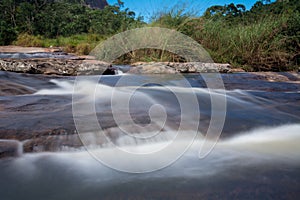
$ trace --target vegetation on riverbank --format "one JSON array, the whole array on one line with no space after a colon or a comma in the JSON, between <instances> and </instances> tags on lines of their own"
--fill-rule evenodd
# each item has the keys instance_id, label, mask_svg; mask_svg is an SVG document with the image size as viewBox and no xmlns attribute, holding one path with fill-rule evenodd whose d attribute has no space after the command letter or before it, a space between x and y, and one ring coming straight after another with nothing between
<instances>
[{"instance_id":1,"label":"vegetation on riverbank","mask_svg":"<svg viewBox=\"0 0 300 200\"><path fill-rule=\"evenodd\" d=\"M134 12L124 8L121 0L118 4L106 6L104 9L95 9L88 6L80 0L60 0L56 1L50 0L4 0L0 2L0 9L5 11L0 13L0 45L4 45L13 44L23 46L36 46L40 47L59 46L64 47L67 52L75 52L81 54L86 54L98 43L115 34L130 29L140 27L144 24L141 17L137 17Z\"/></svg>"},{"instance_id":2,"label":"vegetation on riverbank","mask_svg":"<svg viewBox=\"0 0 300 200\"><path fill-rule=\"evenodd\" d=\"M117 33L134 28L146 26L158 26L177 30L191 37L200 43L211 55L214 61L223 63L225 62L237 67L242 67L248 71L274 71L297 70L300 64L300 2L296 0L278 0L272 3L267 0L257 2L250 10L246 10L244 6L231 4L223 6L213 6L207 9L203 16L199 17L193 15L183 9L174 8L154 16L152 21L148 24L144 23L141 17L136 17L134 12L124 8L121 0L117 5L107 6L102 10L92 9L74 1L67 0L61 1L53 1L41 7L29 1L3 0L0 4L0 8L7 11L0 14L0 45L11 44L26 46L39 46L43 47L58 46L64 47L66 51L81 54L86 54L103 40ZM122 56L117 62L156 61L185 61L170 53L159 50L144 49ZM38 0L34 2L43 2Z\"/></svg>"}]
</instances>

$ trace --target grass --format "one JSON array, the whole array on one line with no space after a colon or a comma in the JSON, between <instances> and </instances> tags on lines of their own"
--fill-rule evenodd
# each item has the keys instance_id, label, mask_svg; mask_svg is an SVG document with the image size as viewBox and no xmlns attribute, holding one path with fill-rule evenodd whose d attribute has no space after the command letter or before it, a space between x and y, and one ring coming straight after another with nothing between
<instances>
[{"instance_id":1,"label":"grass","mask_svg":"<svg viewBox=\"0 0 300 200\"><path fill-rule=\"evenodd\" d=\"M166 51L165 51L158 49L140 49L133 52L128 53L115 60L114 64L131 64L137 62L166 62L164 61L171 62L185 62L185 59L173 53Z\"/></svg>"},{"instance_id":2,"label":"grass","mask_svg":"<svg viewBox=\"0 0 300 200\"><path fill-rule=\"evenodd\" d=\"M68 52L69 53L75 53L79 55L86 55L102 41L103 41L107 38L97 34L85 34L75 35L68 37L58 37L53 39L45 38L41 36L36 36L30 35L26 33L23 33L18 36L17 40L12 43L15 45L29 47L62 47L64 51Z\"/></svg>"},{"instance_id":3,"label":"grass","mask_svg":"<svg viewBox=\"0 0 300 200\"><path fill-rule=\"evenodd\" d=\"M269 70L274 66L280 66L283 68L277 70L285 70L292 56L287 52L285 44L286 42L285 38L281 33L282 30L286 25L288 18L284 16L278 17L271 17L265 18L255 23L247 25L239 24L235 26L228 26L222 20L216 21L210 20L206 21L202 24L203 28L198 32L196 32L194 36L196 40L206 48L216 62L225 62L230 63L235 66L242 66L248 70L255 70L264 69Z\"/></svg>"},{"instance_id":4,"label":"grass","mask_svg":"<svg viewBox=\"0 0 300 200\"><path fill-rule=\"evenodd\" d=\"M177 13L172 13L167 15L163 15L156 21L148 25L153 26L167 27L181 32L191 37L202 45L209 53L215 62L224 63L229 63L235 67L241 67L247 71L276 71L297 70L300 62L292 60L299 57L299 52L295 44L299 44L299 35L297 36L294 30L298 30L299 26L293 21L300 22L300 17L299 13L292 18L288 15L283 14L279 15L272 15L259 19L254 23L247 24L242 21L233 25L227 22L223 19L217 19L193 18L185 14ZM23 46L52 47L62 47L64 51L83 55L87 54L101 42L109 37L96 34L85 34L75 35L68 37L58 37L54 39L45 38L41 36L33 36L26 34L21 34L13 44ZM183 62L184 60L171 53L153 49L142 49L125 55L116 60L117 63L131 63L139 61L151 62L152 61L178 61ZM291 29L289 24L296 25ZM285 34L289 30L290 36Z\"/></svg>"}]
</instances>

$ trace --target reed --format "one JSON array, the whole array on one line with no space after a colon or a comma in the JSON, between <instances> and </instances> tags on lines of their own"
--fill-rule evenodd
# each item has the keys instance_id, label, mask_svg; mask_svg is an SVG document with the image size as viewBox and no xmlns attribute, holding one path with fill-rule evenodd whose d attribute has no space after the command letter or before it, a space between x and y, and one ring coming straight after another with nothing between
<instances>
[{"instance_id":1,"label":"reed","mask_svg":"<svg viewBox=\"0 0 300 200\"><path fill-rule=\"evenodd\" d=\"M209 20L204 22L201 33L197 33L197 37L195 39L200 43L210 52L213 59L217 62L227 62L237 66L242 66L248 70L270 69L274 66L281 66L282 68L286 68L293 56L287 52L286 45L286 37L281 34L286 25L288 18L283 15L281 17L270 16L251 24L245 25L241 23L234 26L229 26L222 20L217 21Z\"/></svg>"}]
</instances>

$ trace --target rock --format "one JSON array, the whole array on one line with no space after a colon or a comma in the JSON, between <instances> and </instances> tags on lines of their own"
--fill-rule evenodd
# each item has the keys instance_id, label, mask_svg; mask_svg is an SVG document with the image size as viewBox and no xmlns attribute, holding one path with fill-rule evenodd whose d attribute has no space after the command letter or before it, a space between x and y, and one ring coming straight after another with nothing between
<instances>
[{"instance_id":1,"label":"rock","mask_svg":"<svg viewBox=\"0 0 300 200\"><path fill-rule=\"evenodd\" d=\"M31 94L35 92L36 91L32 89L23 85L22 85L9 81L0 80L0 96L18 95Z\"/></svg>"},{"instance_id":2,"label":"rock","mask_svg":"<svg viewBox=\"0 0 300 200\"><path fill-rule=\"evenodd\" d=\"M52 53L57 52L61 52L63 51L59 48L52 48L54 47L49 48L31 47L12 46L0 46L0 52L3 53L35 53L47 53L52 52Z\"/></svg>"},{"instance_id":3,"label":"rock","mask_svg":"<svg viewBox=\"0 0 300 200\"><path fill-rule=\"evenodd\" d=\"M82 144L77 134L72 111L72 103L78 103L79 105L83 102L72 102L72 96L67 94L65 95L35 95L13 96L13 94L19 94L26 93L26 89L31 88L34 90L57 88L57 86L48 81L54 77L48 76L27 74L20 74L8 72L0 72L0 84L12 88L6 94L11 93L12 95L1 96L0 101L0 157L6 157L17 156L21 151L19 147L23 144L24 152L60 151L70 149L82 149ZM288 115L283 118L279 116L270 114L270 123L291 123L299 123L299 112L298 106L299 98L297 94L289 96L287 92L299 90L299 74L293 73L241 73L239 74L222 74L223 81L227 90L234 90L238 89L247 90L252 89L266 92L259 92L267 99L273 99L273 95L267 91L276 91L276 96L283 95L278 103L274 109L278 109L283 113L295 113L292 115ZM255 123L265 125L263 121L264 116L260 117L260 111L254 112L253 107L245 108L245 110L250 112L246 115L238 109L236 104L233 102L227 105L232 107L229 110L231 118L228 118L227 125L224 127L222 137L228 137L246 130L252 127L249 121L255 117ZM110 104L105 102L99 105L99 109L96 114L102 128L113 141L118 138L116 126ZM133 108L131 115L135 122L142 125L150 122L148 112L142 112L137 108ZM211 118L208 111L204 111L201 115L201 125L199 126L200 132L205 133L209 124ZM170 115L168 126L176 130L179 121L181 120L180 113ZM269 84L267 77L272 75L272 77L280 76L282 81L289 80L288 83L284 82L273 82ZM97 142L92 136L90 141L105 146L107 141L101 137ZM98 127L88 126L84 129L86 133L91 133L98 129ZM195 80L199 87L202 85L200 76L195 76ZM130 120L124 114L123 121L124 124L130 124ZM57 80L73 80L69 77L55 77ZM89 117L93 118L95 115L82 116L85 120ZM202 98L202 103L206 104L207 101ZM176 75L169 75L176 79ZM267 106L267 110L274 108ZM241 115L243 122L239 121ZM205 107L200 107L202 112ZM16 87L15 92L12 87ZM245 101L249 100L245 97ZM22 140L22 144L18 142ZM288 79L283 79L283 76Z\"/></svg>"},{"instance_id":4,"label":"rock","mask_svg":"<svg viewBox=\"0 0 300 200\"><path fill-rule=\"evenodd\" d=\"M117 69L111 66L111 67L108 68L101 74L106 75L116 75L116 73Z\"/></svg>"},{"instance_id":5,"label":"rock","mask_svg":"<svg viewBox=\"0 0 300 200\"><path fill-rule=\"evenodd\" d=\"M229 70L228 73L239 73L244 72L246 71L241 68L233 68Z\"/></svg>"},{"instance_id":6,"label":"rock","mask_svg":"<svg viewBox=\"0 0 300 200\"><path fill-rule=\"evenodd\" d=\"M84 60L83 62L76 67L76 75L91 75L96 74L100 75L104 73L107 69L111 68L111 64L102 61L94 60Z\"/></svg>"},{"instance_id":7,"label":"rock","mask_svg":"<svg viewBox=\"0 0 300 200\"><path fill-rule=\"evenodd\" d=\"M39 59L6 59L0 60L0 70L7 71L36 74L59 75L66 75L70 76L83 75L98 74L102 74L105 70L111 66L111 64L104 62L93 60L80 60L58 59L46 59L43 58Z\"/></svg>"},{"instance_id":8,"label":"rock","mask_svg":"<svg viewBox=\"0 0 300 200\"><path fill-rule=\"evenodd\" d=\"M144 63L140 62L138 63L134 63L132 68L129 72L129 73L138 74L161 74L166 73L170 74L179 73L216 73L214 72L226 73L230 72L231 68L229 64L209 63L192 62L186 63L176 63L158 62Z\"/></svg>"},{"instance_id":9,"label":"rock","mask_svg":"<svg viewBox=\"0 0 300 200\"><path fill-rule=\"evenodd\" d=\"M230 65L228 64L210 63L191 62L187 63L170 63L169 66L171 66L175 68L176 70L177 71L181 73L213 73L217 72L222 73L227 73L230 69Z\"/></svg>"},{"instance_id":10,"label":"rock","mask_svg":"<svg viewBox=\"0 0 300 200\"><path fill-rule=\"evenodd\" d=\"M74 59L83 60L96 60L96 57L88 55L83 55L81 56L74 56Z\"/></svg>"},{"instance_id":11,"label":"rock","mask_svg":"<svg viewBox=\"0 0 300 200\"><path fill-rule=\"evenodd\" d=\"M34 152L43 152L47 151L54 152L61 151L69 149L79 149L83 147L82 143L78 135L76 134L72 134L74 135L70 135L50 136L43 136L25 141L24 144L24 151L25 153Z\"/></svg>"},{"instance_id":12,"label":"rock","mask_svg":"<svg viewBox=\"0 0 300 200\"><path fill-rule=\"evenodd\" d=\"M23 150L22 149L22 144L20 142L13 140L0 140L0 158L16 157L21 156Z\"/></svg>"},{"instance_id":13,"label":"rock","mask_svg":"<svg viewBox=\"0 0 300 200\"><path fill-rule=\"evenodd\" d=\"M251 74L254 74L262 79L272 82L287 82L300 83L300 75L298 73L284 72L280 73L272 72L254 72Z\"/></svg>"},{"instance_id":14,"label":"rock","mask_svg":"<svg viewBox=\"0 0 300 200\"><path fill-rule=\"evenodd\" d=\"M139 74L164 74L162 73L169 74L175 74L177 70L169 66L164 63L146 63L148 64L144 64L136 65L132 67L131 68L128 73Z\"/></svg>"}]
</instances>

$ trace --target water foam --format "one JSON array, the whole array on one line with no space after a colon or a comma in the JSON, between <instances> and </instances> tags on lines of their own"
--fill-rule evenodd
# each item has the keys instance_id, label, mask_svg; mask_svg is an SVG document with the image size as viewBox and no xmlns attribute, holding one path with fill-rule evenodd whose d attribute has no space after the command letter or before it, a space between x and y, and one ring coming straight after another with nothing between
<instances>
[{"instance_id":1,"label":"water foam","mask_svg":"<svg viewBox=\"0 0 300 200\"><path fill-rule=\"evenodd\" d=\"M235 178L252 183L257 177L252 178L246 170L253 169L256 173L262 173L266 170L276 174L278 172L294 172L300 165L300 125L298 124L256 130L225 140L219 142L213 151L206 157L202 159L198 159L199 144L204 141L199 137L187 152L178 160L170 166L159 171L148 174L133 175L125 173L121 173L107 167L103 164L95 159L87 151L73 152L25 154L21 157L10 160L0 160L0 172L1 198L6 199L18 199L22 198L31 199L79 199L86 198L95 199L104 194L109 195L114 195L119 190L129 184L135 187L149 189L148 183L157 185L157 189L172 185L173 187L188 184L187 187L191 188L195 187L193 180L197 180L196 183L206 185L211 181L223 187L222 177L233 177L228 180L235 180ZM133 162L129 159L125 157L119 157L115 152L115 148L109 147L107 148L99 148L94 150L115 160L117 164L125 166L145 167L160 162L159 158L154 158L145 162ZM142 151L159 147L159 143L143 144L127 147ZM125 194L133 194L140 189L134 189L134 191L126 190ZM269 173L268 175L260 178L270 178ZM171 189L167 192L174 192ZM253 188L258 188L255 184Z\"/></svg>"},{"instance_id":2,"label":"water foam","mask_svg":"<svg viewBox=\"0 0 300 200\"><path fill-rule=\"evenodd\" d=\"M186 158L194 160L213 161L215 156L218 155L224 160L230 160L234 157L237 159L242 159L251 157L255 160L266 159L275 161L278 160L295 161L300 162L300 124L296 124L294 125L288 125L270 128L262 128L238 135L228 139L220 140L210 154L205 159L200 159L197 157L200 145L204 140L201 134L195 140L193 144L181 159L185 160ZM126 158L119 158L115 153L115 148L124 148L124 150L128 150L134 152L145 152L149 153L169 144L172 140L172 136L167 135L177 134L172 131L170 131L161 136L161 141L151 140L151 139L144 143L133 143L134 138L128 136L121 138L113 145L108 146L104 148L98 147L91 151L100 152L111 157L111 159L116 159L121 165L123 162L129 164ZM43 159L47 157L50 157L55 160L55 158L65 158L66 163L71 162L76 167L77 159L82 160L78 162L85 160L88 162L92 161L90 154L84 150L78 151L72 152L68 152L25 154L20 159L26 162L24 158L37 159ZM190 134L186 131L178 134ZM148 163L155 162L155 160L152 160ZM180 145L180 140L177 145ZM136 165L140 163L135 163Z\"/></svg>"},{"instance_id":3,"label":"water foam","mask_svg":"<svg viewBox=\"0 0 300 200\"><path fill-rule=\"evenodd\" d=\"M49 81L54 84L59 88L43 89L42 89L33 94L35 95L66 95L71 94L73 93L73 89L74 85L73 81L61 81L53 79Z\"/></svg>"}]
</instances>

